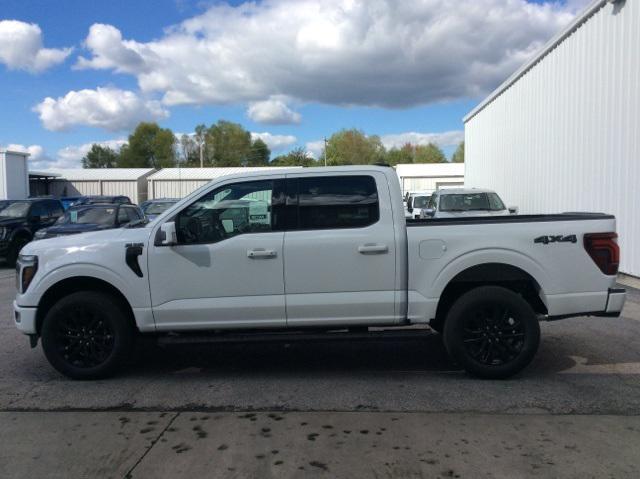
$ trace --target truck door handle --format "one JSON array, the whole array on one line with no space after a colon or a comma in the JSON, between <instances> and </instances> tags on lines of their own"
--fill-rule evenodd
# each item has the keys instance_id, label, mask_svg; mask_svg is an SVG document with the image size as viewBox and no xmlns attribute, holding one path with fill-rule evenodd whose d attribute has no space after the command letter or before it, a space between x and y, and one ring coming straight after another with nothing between
<instances>
[{"instance_id":1,"label":"truck door handle","mask_svg":"<svg viewBox=\"0 0 640 479\"><path fill-rule=\"evenodd\" d=\"M382 244L378 244L368 243L369 244L360 245L358 248L358 252L365 255L372 254L383 254L387 253L389 249L387 245Z\"/></svg>"},{"instance_id":2,"label":"truck door handle","mask_svg":"<svg viewBox=\"0 0 640 479\"><path fill-rule=\"evenodd\" d=\"M277 253L275 250L259 249L251 249L247 251L247 257L251 259L264 259L275 258L277 257Z\"/></svg>"}]
</instances>

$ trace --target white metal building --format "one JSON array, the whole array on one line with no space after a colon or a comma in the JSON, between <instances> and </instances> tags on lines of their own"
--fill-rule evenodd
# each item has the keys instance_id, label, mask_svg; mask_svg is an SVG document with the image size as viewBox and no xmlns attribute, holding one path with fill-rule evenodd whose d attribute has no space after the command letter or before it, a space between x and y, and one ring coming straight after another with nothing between
<instances>
[{"instance_id":1,"label":"white metal building","mask_svg":"<svg viewBox=\"0 0 640 479\"><path fill-rule=\"evenodd\" d=\"M156 170L145 168L97 168L95 169L64 169L52 171L60 176L49 183L49 194L57 196L96 195L126 195L135 203L139 204L147 199L147 177Z\"/></svg>"},{"instance_id":2,"label":"white metal building","mask_svg":"<svg viewBox=\"0 0 640 479\"><path fill-rule=\"evenodd\" d=\"M160 198L181 198L196 190L196 189L217 178L226 175L238 173L247 173L264 170L280 169L283 167L228 167L226 168L165 168L158 171L148 177L148 195L149 199Z\"/></svg>"},{"instance_id":3,"label":"white metal building","mask_svg":"<svg viewBox=\"0 0 640 479\"><path fill-rule=\"evenodd\" d=\"M640 184L640 4L638 0L617 1L597 0L571 24L465 117L466 186L494 188L508 204L518 205L521 213L536 213L572 211L595 211L616 214L622 255L620 271L640 277Z\"/></svg>"},{"instance_id":4,"label":"white metal building","mask_svg":"<svg viewBox=\"0 0 640 479\"><path fill-rule=\"evenodd\" d=\"M6 150L0 150L0 199L26 199L29 195L29 181L27 163L28 153Z\"/></svg>"},{"instance_id":5,"label":"white metal building","mask_svg":"<svg viewBox=\"0 0 640 479\"><path fill-rule=\"evenodd\" d=\"M422 163L418 164L400 164L396 165L396 172L400 181L403 195L407 192L415 191L436 190L443 187L464 186L465 182L465 167L464 163Z\"/></svg>"}]
</instances>

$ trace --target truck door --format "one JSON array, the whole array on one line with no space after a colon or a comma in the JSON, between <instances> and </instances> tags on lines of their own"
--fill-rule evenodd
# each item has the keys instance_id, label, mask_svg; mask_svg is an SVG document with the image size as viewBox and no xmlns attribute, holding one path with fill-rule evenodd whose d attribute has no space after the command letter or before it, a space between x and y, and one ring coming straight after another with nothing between
<instances>
[{"instance_id":1,"label":"truck door","mask_svg":"<svg viewBox=\"0 0 640 479\"><path fill-rule=\"evenodd\" d=\"M389 193L386 177L380 172L359 172L322 175L298 173L287 175L287 207L289 223L285 236L285 254L284 261L287 319L288 326L347 325L395 322L394 309L396 247Z\"/></svg>"},{"instance_id":2,"label":"truck door","mask_svg":"<svg viewBox=\"0 0 640 479\"><path fill-rule=\"evenodd\" d=\"M161 246L152 238L148 253L149 279L153 313L157 328L161 330L202 329L233 327L280 327L286 325L283 272L283 244L284 234L279 222L277 202L285 181L283 176L279 179L232 180L202 195L171 218L176 224L177 246ZM254 210L256 201L264 205L257 215Z\"/></svg>"}]
</instances>

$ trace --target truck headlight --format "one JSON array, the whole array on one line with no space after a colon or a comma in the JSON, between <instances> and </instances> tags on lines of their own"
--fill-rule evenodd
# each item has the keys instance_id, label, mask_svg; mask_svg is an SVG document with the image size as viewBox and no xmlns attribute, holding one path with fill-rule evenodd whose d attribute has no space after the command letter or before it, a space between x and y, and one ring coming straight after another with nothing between
<instances>
[{"instance_id":1,"label":"truck headlight","mask_svg":"<svg viewBox=\"0 0 640 479\"><path fill-rule=\"evenodd\" d=\"M19 289L21 294L25 293L33 279L37 271L38 265L38 257L35 255L19 255L16 271Z\"/></svg>"}]
</instances>

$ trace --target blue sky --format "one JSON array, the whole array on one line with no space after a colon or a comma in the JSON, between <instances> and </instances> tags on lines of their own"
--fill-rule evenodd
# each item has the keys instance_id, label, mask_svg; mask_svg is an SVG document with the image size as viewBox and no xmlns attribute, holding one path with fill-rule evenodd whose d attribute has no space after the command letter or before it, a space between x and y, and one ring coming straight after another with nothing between
<instances>
[{"instance_id":1,"label":"blue sky","mask_svg":"<svg viewBox=\"0 0 640 479\"><path fill-rule=\"evenodd\" d=\"M400 143L437 141L449 155L462 137L462 117L586 5L586 0L528 3L523 0L423 0L412 2L341 0L276 0L254 3L184 0L63 0L3 0L0 16L0 146L26 147L32 154L32 168L75 167L90 142L103 142L116 147L138 120L154 120L176 132L191 132L195 125L224 119L235 121L264 138L277 155L299 145L318 155L318 141L339 129L355 127L380 136L388 147Z\"/></svg>"}]
</instances>

